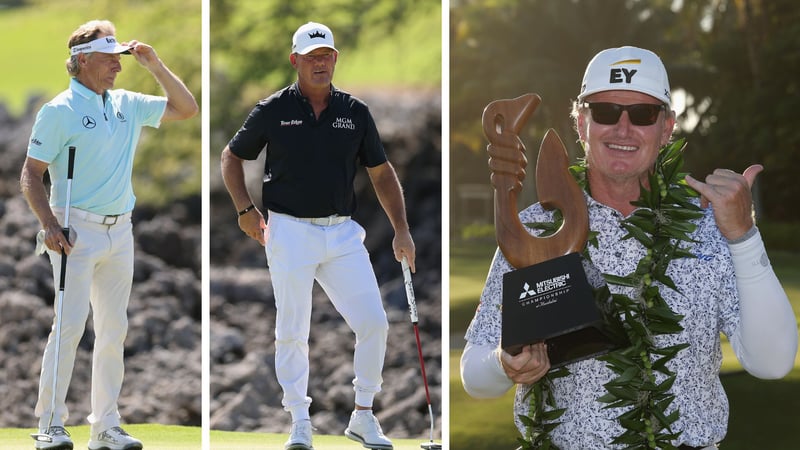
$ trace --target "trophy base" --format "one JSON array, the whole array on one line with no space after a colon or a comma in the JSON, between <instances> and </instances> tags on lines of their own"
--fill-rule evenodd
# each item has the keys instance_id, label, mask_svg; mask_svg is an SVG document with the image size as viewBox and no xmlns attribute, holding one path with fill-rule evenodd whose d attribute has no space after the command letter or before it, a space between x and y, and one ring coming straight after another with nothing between
<instances>
[{"instance_id":1,"label":"trophy base","mask_svg":"<svg viewBox=\"0 0 800 450\"><path fill-rule=\"evenodd\" d=\"M580 329L543 340L547 345L547 352L552 370L575 362L600 356L622 347L620 343L616 342L599 328L593 326ZM524 346L530 344L519 344L505 347L504 351L512 355L519 354Z\"/></svg>"},{"instance_id":2,"label":"trophy base","mask_svg":"<svg viewBox=\"0 0 800 450\"><path fill-rule=\"evenodd\" d=\"M571 363L602 355L627 344L614 338L597 305L592 289L587 280L579 254L574 253L504 274L501 346L504 350L513 355L518 354L525 345L545 341L547 345L551 368L557 368Z\"/></svg>"},{"instance_id":3,"label":"trophy base","mask_svg":"<svg viewBox=\"0 0 800 450\"><path fill-rule=\"evenodd\" d=\"M620 347L620 345L614 342L601 330L597 328L591 327L572 332L564 335L545 340L547 347L551 368L558 368L579 361L603 355Z\"/></svg>"}]
</instances>

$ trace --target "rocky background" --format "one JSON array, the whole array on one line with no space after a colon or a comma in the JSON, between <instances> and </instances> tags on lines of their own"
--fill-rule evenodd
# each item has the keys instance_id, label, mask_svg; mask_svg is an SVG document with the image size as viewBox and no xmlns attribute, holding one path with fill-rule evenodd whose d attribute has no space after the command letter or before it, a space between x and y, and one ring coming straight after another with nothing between
<instances>
[{"instance_id":1,"label":"rocky background","mask_svg":"<svg viewBox=\"0 0 800 450\"><path fill-rule=\"evenodd\" d=\"M209 280L211 392L211 429L288 432L290 418L280 405L281 392L274 375L274 303L262 248L239 232L232 206L220 179L216 157L211 157L209 272L202 275L201 199L197 196L158 210L139 205L133 216L136 247L134 285L129 308L130 325L126 346L126 375L119 408L126 423L201 424L201 368L202 276ZM42 352L53 319L54 283L48 258L32 254L38 223L19 192L18 181L33 120L41 99L31 99L27 113L14 118L0 105L0 289L0 427L36 427L34 414ZM376 92L363 95L373 112L389 156L405 189L410 227L417 246L417 271L414 281L420 320L419 329L436 422L436 438L441 434L441 157L440 96L419 94ZM428 437L430 425L414 335L409 318L401 271L391 252L392 230L363 172L357 180L359 208L356 218L367 230L367 244L383 294L390 325L383 391L376 399L376 413L389 437ZM309 393L314 399L311 410L314 426L323 434L342 434L353 405L352 362L353 335L321 290L315 286L311 339L311 376ZM84 424L89 411L90 373L93 336L91 317L79 349L67 401L71 414L68 424ZM260 181L260 161L249 164L249 180ZM260 199L260 186L253 184L254 199Z\"/></svg>"},{"instance_id":2,"label":"rocky background","mask_svg":"<svg viewBox=\"0 0 800 450\"><path fill-rule=\"evenodd\" d=\"M120 400L120 411L125 422L201 425L201 201L199 196L173 205L169 210L157 210L138 206L133 217L136 248L134 283L129 308L130 327L126 343L126 376ZM41 99L30 100L28 111L19 118L11 117L4 106L0 105L0 152L3 162L0 166L0 426L36 428L37 421L32 412L36 401L42 353L53 320L54 286L52 268L46 255L33 255L35 236L40 226L19 191L19 175L24 160L31 128ZM89 409L93 327L90 317L77 353L75 368L67 400L70 413L68 424L85 424Z\"/></svg>"}]
</instances>

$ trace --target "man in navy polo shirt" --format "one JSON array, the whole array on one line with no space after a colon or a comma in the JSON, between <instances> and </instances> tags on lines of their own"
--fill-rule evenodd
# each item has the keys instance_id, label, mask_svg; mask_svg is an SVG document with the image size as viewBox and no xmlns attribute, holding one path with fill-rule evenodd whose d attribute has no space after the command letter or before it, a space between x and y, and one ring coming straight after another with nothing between
<instances>
[{"instance_id":1,"label":"man in navy polo shirt","mask_svg":"<svg viewBox=\"0 0 800 450\"><path fill-rule=\"evenodd\" d=\"M308 22L294 33L290 62L298 74L297 82L277 92L257 105L222 153L221 168L224 181L235 205L241 230L265 247L276 303L276 374L284 393L282 404L292 417L292 426L285 450L307 450L312 448L312 432L307 391L309 369L308 348L313 283L316 279L356 335L354 358L355 405L345 435L368 448L392 449L392 443L383 433L372 411L373 398L381 388L388 324L375 275L363 242L366 231L350 218L356 206L353 183L358 165L365 166L378 198L394 229L393 249L398 262L405 256L414 272L415 249L406 218L402 189L392 165L388 161L372 117L365 103L332 86L332 78L338 55L331 30L323 24ZM262 190L262 206L268 213L268 224L253 203L246 188L242 161L256 159L266 145L267 151Z\"/></svg>"},{"instance_id":2,"label":"man in navy polo shirt","mask_svg":"<svg viewBox=\"0 0 800 450\"><path fill-rule=\"evenodd\" d=\"M103 20L93 20L78 27L69 38L70 57L66 61L67 71L72 78L68 88L42 107L36 118L20 180L22 193L42 226L40 234L42 252L46 247L57 284L63 253L68 255L66 283L60 317L60 346L55 324L44 351L38 399L34 412L39 419L39 434L35 436L37 449L62 450L73 449L73 443L64 426L68 416L66 397L77 350L91 306L95 333L92 368L90 450L130 450L142 448L142 443L121 429L117 404L124 375L123 353L128 324L127 307L132 284L134 255L131 215L136 200L131 183L134 153L143 126L158 127L161 122L187 119L197 114L198 107L193 96L180 79L169 70L151 46L134 40L118 44L113 23ZM156 79L165 92L165 96L154 96L113 88L118 74L122 69L120 56L128 53ZM69 224L76 232L76 238L68 240L62 232L66 208L68 149L75 146L74 182L71 190ZM43 179L45 172L49 172L51 186L49 198Z\"/></svg>"}]
</instances>

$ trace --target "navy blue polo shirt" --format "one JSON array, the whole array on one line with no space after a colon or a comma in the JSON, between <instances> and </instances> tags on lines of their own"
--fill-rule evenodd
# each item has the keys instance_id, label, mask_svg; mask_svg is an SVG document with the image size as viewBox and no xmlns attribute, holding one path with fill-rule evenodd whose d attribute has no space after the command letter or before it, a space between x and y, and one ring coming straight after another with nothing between
<instances>
[{"instance_id":1,"label":"navy blue polo shirt","mask_svg":"<svg viewBox=\"0 0 800 450\"><path fill-rule=\"evenodd\" d=\"M267 151L262 190L262 202L265 209L298 217L323 217L335 214L352 215L356 207L354 180L358 166L374 167L388 161L373 119L365 103L347 93L332 87L329 105L316 120L312 107L295 83L260 101L250 114L243 125L229 143L230 150L238 157L247 160L255 160L263 149Z\"/></svg>"}]
</instances>

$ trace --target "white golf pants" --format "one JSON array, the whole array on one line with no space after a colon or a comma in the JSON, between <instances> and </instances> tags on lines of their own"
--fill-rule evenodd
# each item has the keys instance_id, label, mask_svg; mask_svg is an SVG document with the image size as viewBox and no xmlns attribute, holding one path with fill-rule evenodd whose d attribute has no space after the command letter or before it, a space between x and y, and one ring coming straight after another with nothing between
<instances>
[{"instance_id":1,"label":"white golf pants","mask_svg":"<svg viewBox=\"0 0 800 450\"><path fill-rule=\"evenodd\" d=\"M312 400L307 394L309 371L309 350L308 343L312 305L312 289L315 278L326 293L335 307L355 334L354 367L355 403L361 406L372 406L374 395L380 391L388 330L388 324L376 278L363 242L365 230L353 220L330 226L313 225L293 217L270 211L265 249L274 292L277 312L276 327L276 374L284 394L282 402L285 409L293 413L307 409Z\"/></svg>"},{"instance_id":2,"label":"white golf pants","mask_svg":"<svg viewBox=\"0 0 800 450\"><path fill-rule=\"evenodd\" d=\"M124 342L128 329L127 310L133 277L134 249L130 214L120 217L119 222L110 226L84 220L73 208L70 217L70 225L77 232L77 239L67 261L61 321L61 332L53 425L63 425L69 416L65 400L73 371L77 348L84 331L91 305L95 335L92 366L91 401L91 413L88 418L94 435L120 423L117 405L124 374L123 358ZM40 429L46 428L51 412L52 387L55 350L55 318L44 352L38 398L35 410ZM59 285L61 257L60 253L48 250L52 266L57 297ZM63 211L55 212L63 225ZM80 366L79 371L88 369Z\"/></svg>"}]
</instances>

